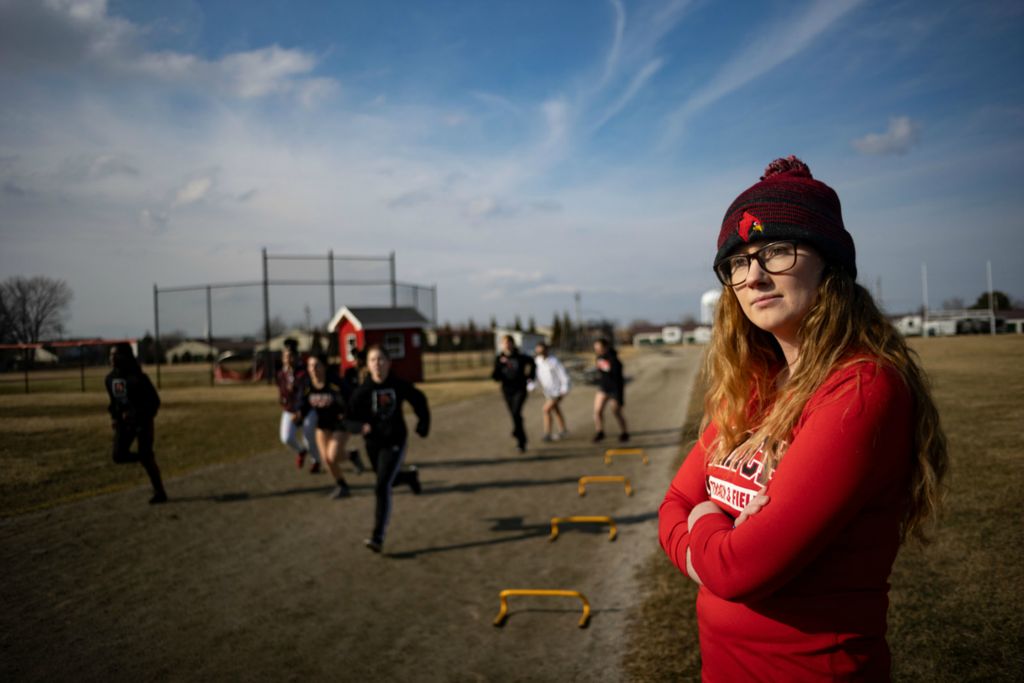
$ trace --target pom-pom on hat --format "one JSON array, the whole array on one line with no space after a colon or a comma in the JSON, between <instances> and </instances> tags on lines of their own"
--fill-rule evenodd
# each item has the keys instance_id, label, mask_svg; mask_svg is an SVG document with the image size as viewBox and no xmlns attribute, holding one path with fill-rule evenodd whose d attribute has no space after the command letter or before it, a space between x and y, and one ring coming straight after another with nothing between
<instances>
[{"instance_id":1,"label":"pom-pom on hat","mask_svg":"<svg viewBox=\"0 0 1024 683\"><path fill-rule=\"evenodd\" d=\"M793 155L770 162L760 181L739 195L726 212L718 239L718 249L714 263L715 267L738 246L753 241L795 240L811 244L826 261L841 266L855 279L857 272L853 239L844 226L839 198L831 187L813 178L807 165Z\"/></svg>"}]
</instances>

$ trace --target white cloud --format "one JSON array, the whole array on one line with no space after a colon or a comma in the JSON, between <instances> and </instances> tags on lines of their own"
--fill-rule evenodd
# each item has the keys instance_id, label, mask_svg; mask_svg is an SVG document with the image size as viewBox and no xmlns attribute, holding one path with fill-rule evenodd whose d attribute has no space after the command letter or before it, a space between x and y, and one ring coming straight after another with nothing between
<instances>
[{"instance_id":1,"label":"white cloud","mask_svg":"<svg viewBox=\"0 0 1024 683\"><path fill-rule=\"evenodd\" d=\"M853 147L865 155L904 155L916 144L919 138L919 125L906 116L891 118L886 133L871 133L852 141Z\"/></svg>"},{"instance_id":2,"label":"white cloud","mask_svg":"<svg viewBox=\"0 0 1024 683\"><path fill-rule=\"evenodd\" d=\"M206 197L214 184L213 178L208 176L193 179L189 181L175 193L175 198L172 204L173 207L185 206L197 203Z\"/></svg>"},{"instance_id":3,"label":"white cloud","mask_svg":"<svg viewBox=\"0 0 1024 683\"><path fill-rule=\"evenodd\" d=\"M8 0L0 3L0 70L17 72L42 68L58 70L62 74L85 78L97 74L121 78L134 75L147 82L156 81L195 89L213 95L229 94L244 99L291 94L302 106L311 106L336 92L339 87L335 79L311 76L318 61L310 52L273 45L259 49L229 53L216 60L207 60L192 54L173 51L149 51L143 45L144 31L136 25L108 14L105 0L78 1L74 0Z\"/></svg>"}]
</instances>

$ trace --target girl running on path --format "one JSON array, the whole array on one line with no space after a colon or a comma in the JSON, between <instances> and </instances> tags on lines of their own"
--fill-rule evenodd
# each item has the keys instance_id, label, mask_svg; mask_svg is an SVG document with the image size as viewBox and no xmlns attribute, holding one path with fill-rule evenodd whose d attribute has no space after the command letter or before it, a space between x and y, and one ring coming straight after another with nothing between
<instances>
[{"instance_id":1,"label":"girl running on path","mask_svg":"<svg viewBox=\"0 0 1024 683\"><path fill-rule=\"evenodd\" d=\"M298 425L295 420L297 407L301 402L301 397L307 376L306 369L301 367L296 346L287 342L282 352L282 367L278 372L276 377L279 394L279 402L282 408L279 432L281 442L296 453L296 467L301 470L308 454L312 460L310 473L315 474L321 472L321 461L316 439L317 421L316 411L310 411L300 423L305 443L299 442Z\"/></svg>"},{"instance_id":2,"label":"girl running on path","mask_svg":"<svg viewBox=\"0 0 1024 683\"><path fill-rule=\"evenodd\" d=\"M538 343L535 348L535 368L536 380L540 385L546 400L543 407L544 442L558 440L566 436L568 432L565 419L560 408L560 402L568 393L571 388L571 382L568 374L563 364L554 356L550 354L548 345L544 343ZM559 426L559 432L552 434L552 415L557 419Z\"/></svg>"},{"instance_id":3,"label":"girl running on path","mask_svg":"<svg viewBox=\"0 0 1024 683\"><path fill-rule=\"evenodd\" d=\"M506 335L502 340L502 352L497 354L492 375L492 379L501 383L502 393L513 421L513 430L512 435L516 441L518 450L522 453L526 451L527 438L522 417L522 409L528 394L527 383L535 378L535 366L532 358L519 352L512 335Z\"/></svg>"},{"instance_id":4,"label":"girl running on path","mask_svg":"<svg viewBox=\"0 0 1024 683\"><path fill-rule=\"evenodd\" d=\"M854 241L844 226L838 196L797 158L774 160L760 182L741 193L725 214L713 267L723 286L705 367L708 379L702 435L676 475L660 509L660 543L672 562L700 587L696 603L704 681L889 681L890 655L886 640L889 577L899 546L937 511L947 460L946 442L926 379L903 338L877 308L869 292L857 283Z\"/></svg>"},{"instance_id":5,"label":"girl running on path","mask_svg":"<svg viewBox=\"0 0 1024 683\"><path fill-rule=\"evenodd\" d=\"M390 374L391 360L385 349L373 344L367 350L367 366L369 374L364 383L353 393L350 416L346 423L347 428L363 435L371 463L376 475L376 503L374 525L371 536L364 544L374 552L381 552L392 509L392 489L395 484L404 483L409 485L415 495L421 491L417 468L413 467L403 471L402 467L405 457L408 434L403 414L403 403L408 402L417 416L416 433L421 437L427 437L430 427L430 412L426 396L410 383Z\"/></svg>"},{"instance_id":6,"label":"girl running on path","mask_svg":"<svg viewBox=\"0 0 1024 683\"><path fill-rule=\"evenodd\" d=\"M105 379L106 390L110 399L108 409L112 419L113 439L113 461L118 464L136 462L141 463L149 478L154 492L149 504L159 504L168 501L153 449L154 439L154 420L161 403L158 393L137 362L130 344L122 341L110 349L110 360L112 369ZM138 449L134 454L130 449L133 441L137 441Z\"/></svg>"},{"instance_id":7,"label":"girl running on path","mask_svg":"<svg viewBox=\"0 0 1024 683\"><path fill-rule=\"evenodd\" d=\"M328 377L326 359L319 355L313 355L308 358L307 365L308 376L300 396L300 401L293 419L296 424L302 423L311 412L315 412L317 427L315 438L317 448L336 482L336 487L328 496L334 500L350 496L350 489L341 471L339 460L339 456L344 450L348 435L343 429L343 417L346 411L346 405L342 383L337 379Z\"/></svg>"},{"instance_id":8,"label":"girl running on path","mask_svg":"<svg viewBox=\"0 0 1024 683\"><path fill-rule=\"evenodd\" d=\"M592 441L599 442L605 438L604 427L604 413L605 407L610 401L612 408L612 412L620 427L619 442L627 442L630 437L623 412L625 383L622 365L615 351L606 338L600 338L594 342L594 350L597 357L596 364L599 374L599 390L595 396L594 407L594 420L596 433Z\"/></svg>"}]
</instances>

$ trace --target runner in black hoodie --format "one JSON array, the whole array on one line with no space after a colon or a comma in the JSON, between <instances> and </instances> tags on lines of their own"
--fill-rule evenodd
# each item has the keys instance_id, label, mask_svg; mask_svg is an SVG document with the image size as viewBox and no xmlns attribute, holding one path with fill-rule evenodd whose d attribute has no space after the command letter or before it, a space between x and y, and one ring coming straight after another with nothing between
<instances>
[{"instance_id":1,"label":"runner in black hoodie","mask_svg":"<svg viewBox=\"0 0 1024 683\"><path fill-rule=\"evenodd\" d=\"M110 400L108 410L112 418L113 438L113 459L115 463L141 462L151 482L154 493L149 504L164 503L168 500L153 450L154 436L154 419L160 407L160 399L148 376L143 372L136 359L130 344L123 342L111 347L110 360L113 370L105 377L105 384ZM134 453L130 450L132 442L138 440L138 452Z\"/></svg>"},{"instance_id":2,"label":"runner in black hoodie","mask_svg":"<svg viewBox=\"0 0 1024 683\"><path fill-rule=\"evenodd\" d=\"M502 392L513 421L513 436L516 440L518 449L521 453L526 451L527 438L521 414L528 392L527 383L535 378L535 366L532 358L519 352L511 335L506 335L502 340L502 352L496 355L492 379L501 383Z\"/></svg>"},{"instance_id":3,"label":"runner in black hoodie","mask_svg":"<svg viewBox=\"0 0 1024 683\"><path fill-rule=\"evenodd\" d=\"M428 436L430 425L430 411L425 395L408 382L390 375L391 360L386 350L374 344L367 349L367 367L370 374L352 396L350 413L346 420L346 428L363 435L371 463L377 477L375 490L376 496L375 522L371 537L365 541L366 546L375 552L381 551L392 508L392 489L395 483L407 483L416 495L421 491L417 468L402 470L408 434L403 415L403 402L409 402L418 419L415 431L421 437Z\"/></svg>"}]
</instances>

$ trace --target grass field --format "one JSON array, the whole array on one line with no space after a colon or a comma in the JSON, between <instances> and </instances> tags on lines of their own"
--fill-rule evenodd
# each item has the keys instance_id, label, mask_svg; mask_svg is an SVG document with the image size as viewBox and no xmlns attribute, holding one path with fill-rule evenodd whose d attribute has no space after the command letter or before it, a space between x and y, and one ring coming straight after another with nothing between
<instances>
[{"instance_id":1,"label":"grass field","mask_svg":"<svg viewBox=\"0 0 1024 683\"><path fill-rule=\"evenodd\" d=\"M989 337L980 336L916 340L912 343L930 375L950 446L951 466L945 512L932 534L933 542L926 547L912 542L901 550L892 573L889 642L894 656L893 679L899 681L1024 681L1024 591L1024 516L1021 512L1024 495L1024 440L1020 437L1024 418L1024 336ZM631 681L700 681L699 645L694 607L697 589L659 552L648 560L638 579L650 590L634 621L625 665ZM699 387L691 404L685 442L692 443L700 413Z\"/></svg>"},{"instance_id":2,"label":"grass field","mask_svg":"<svg viewBox=\"0 0 1024 683\"><path fill-rule=\"evenodd\" d=\"M79 379L60 372L50 378L54 391L0 394L0 517L18 514L144 483L148 481L140 467L114 467L110 459L111 435L102 378L106 371L96 368L84 393L79 392ZM155 451L165 478L211 464L238 461L275 448L286 449L277 442L279 412L276 388L266 385L203 386L208 382L207 366L174 366L163 369L162 407L157 419ZM426 380L421 386L433 407L495 390L486 367L460 367L437 372L428 365Z\"/></svg>"}]
</instances>

